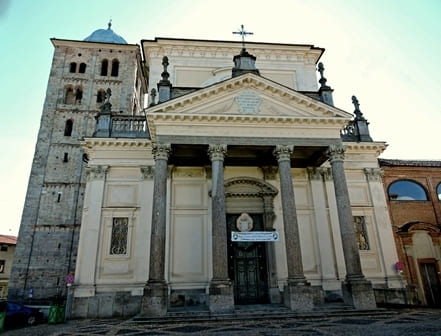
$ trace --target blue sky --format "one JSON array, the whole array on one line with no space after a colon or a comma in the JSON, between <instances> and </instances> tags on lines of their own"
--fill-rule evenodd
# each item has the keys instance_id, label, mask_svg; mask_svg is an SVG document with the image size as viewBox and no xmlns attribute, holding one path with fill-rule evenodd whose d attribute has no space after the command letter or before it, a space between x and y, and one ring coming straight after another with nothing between
<instances>
[{"instance_id":1,"label":"blue sky","mask_svg":"<svg viewBox=\"0 0 441 336\"><path fill-rule=\"evenodd\" d=\"M239 40L230 33L244 24L246 29L255 32L250 41L311 44L326 48L322 60L326 68L325 75L334 90L334 105L352 113L351 95L355 94L360 102L360 108L370 123L371 134L376 141L385 141L390 145L382 157L402 159L424 159L441 160L439 141L441 118L441 105L438 100L441 93L441 72L438 60L441 54L441 0L372 0L368 1L348 0L276 0L268 1L230 0L216 1L204 0L156 1L147 0L115 1L0 0L0 40L2 44L0 95L3 119L0 125L0 210L2 214L0 234L17 234L32 160L53 52L49 38L82 40L97 28L106 28L111 17L114 31L131 43L140 43L140 39L152 39L156 37L177 37L207 39Z\"/></svg>"}]
</instances>

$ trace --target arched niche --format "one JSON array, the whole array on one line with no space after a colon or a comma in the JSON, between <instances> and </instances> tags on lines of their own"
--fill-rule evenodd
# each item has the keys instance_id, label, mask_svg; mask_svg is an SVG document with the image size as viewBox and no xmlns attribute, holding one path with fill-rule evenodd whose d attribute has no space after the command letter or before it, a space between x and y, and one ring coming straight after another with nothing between
<instances>
[{"instance_id":1,"label":"arched niche","mask_svg":"<svg viewBox=\"0 0 441 336\"><path fill-rule=\"evenodd\" d=\"M272 228L272 224L274 213L273 201L278 192L276 188L267 182L256 178L248 177L235 177L226 180L224 184L225 188L226 208L227 213L240 213L244 212L253 213L260 213L264 215L265 226L267 229Z\"/></svg>"}]
</instances>

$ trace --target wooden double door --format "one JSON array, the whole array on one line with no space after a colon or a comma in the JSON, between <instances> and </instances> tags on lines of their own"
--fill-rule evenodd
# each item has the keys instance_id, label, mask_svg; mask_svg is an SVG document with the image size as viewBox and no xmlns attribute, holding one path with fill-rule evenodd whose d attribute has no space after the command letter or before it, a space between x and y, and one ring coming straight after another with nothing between
<instances>
[{"instance_id":1,"label":"wooden double door","mask_svg":"<svg viewBox=\"0 0 441 336\"><path fill-rule=\"evenodd\" d=\"M235 304L239 305L250 304L259 304L268 303L268 283L266 249L265 242L231 242L231 231L238 231L236 224L237 218L241 215L237 214L227 214L228 242L228 258L229 278L233 281L234 289ZM253 227L251 231L264 231L263 218L261 214L256 215L250 215L253 220Z\"/></svg>"},{"instance_id":2,"label":"wooden double door","mask_svg":"<svg viewBox=\"0 0 441 336\"><path fill-rule=\"evenodd\" d=\"M439 279L438 274L438 270L436 266L435 262L420 262L420 267L424 288L427 304L430 306L441 307L441 288Z\"/></svg>"}]
</instances>

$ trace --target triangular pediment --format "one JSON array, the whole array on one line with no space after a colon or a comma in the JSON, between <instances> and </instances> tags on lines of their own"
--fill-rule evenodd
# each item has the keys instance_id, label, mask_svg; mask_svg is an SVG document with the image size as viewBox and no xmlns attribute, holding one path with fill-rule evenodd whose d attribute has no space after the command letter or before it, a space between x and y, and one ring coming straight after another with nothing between
<instances>
[{"instance_id":1,"label":"triangular pediment","mask_svg":"<svg viewBox=\"0 0 441 336\"><path fill-rule=\"evenodd\" d=\"M229 115L234 116L240 115L254 117L315 118L334 118L348 120L353 116L344 111L314 99L294 90L262 77L249 73L217 83L207 87L149 108L145 111L149 114L158 114L162 113L188 115L215 115L224 116Z\"/></svg>"},{"instance_id":2,"label":"triangular pediment","mask_svg":"<svg viewBox=\"0 0 441 336\"><path fill-rule=\"evenodd\" d=\"M175 142L178 137L197 137L207 139L211 137L230 138L239 136L243 138L254 139L272 137L306 139L331 139L340 140L340 131L351 118L351 114L312 98L294 90L252 73L247 73L150 107L145 110L149 129L152 140L163 139L171 139Z\"/></svg>"}]
</instances>

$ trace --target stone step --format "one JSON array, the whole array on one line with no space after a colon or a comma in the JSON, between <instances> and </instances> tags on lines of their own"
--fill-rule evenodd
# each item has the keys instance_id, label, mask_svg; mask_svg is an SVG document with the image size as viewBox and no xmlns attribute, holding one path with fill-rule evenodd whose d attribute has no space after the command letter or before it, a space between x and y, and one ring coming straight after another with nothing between
<instances>
[{"instance_id":1,"label":"stone step","mask_svg":"<svg viewBox=\"0 0 441 336\"><path fill-rule=\"evenodd\" d=\"M211 314L208 310L189 310L169 311L166 316L160 317L150 317L138 315L127 322L131 323L141 324L160 323L203 322L215 321L242 320L275 319L296 318L317 318L333 316L357 316L392 315L397 313L383 309L365 310L356 310L351 307L343 305L324 305L315 307L313 311L305 312L295 312L283 306L266 305L262 306L242 306L236 307L235 311L231 313L219 314Z\"/></svg>"}]
</instances>

